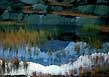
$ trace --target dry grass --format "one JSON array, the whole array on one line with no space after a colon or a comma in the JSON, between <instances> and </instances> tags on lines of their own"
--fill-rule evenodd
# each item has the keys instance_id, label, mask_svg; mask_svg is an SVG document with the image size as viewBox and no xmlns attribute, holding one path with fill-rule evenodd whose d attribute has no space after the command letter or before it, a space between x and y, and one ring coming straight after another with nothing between
<instances>
[{"instance_id":1,"label":"dry grass","mask_svg":"<svg viewBox=\"0 0 109 77\"><path fill-rule=\"evenodd\" d=\"M102 16L90 15L92 14L86 14L74 11L59 11L61 12L57 11L53 11L53 10L49 13L52 14L66 16L74 16L83 17L94 18L98 18ZM36 13L41 14L47 13L45 11L37 10L33 10L30 5L29 7L27 6L28 7L25 6L22 10L23 12L29 14L35 13L38 14ZM51 3L48 5L55 6L71 6L73 6L69 4L69 5L67 4L69 3ZM105 17L107 16L103 16L101 17Z\"/></svg>"},{"instance_id":2,"label":"dry grass","mask_svg":"<svg viewBox=\"0 0 109 77\"><path fill-rule=\"evenodd\" d=\"M26 44L38 44L43 41L47 41L47 37L48 37L50 33L46 31L27 31L23 29L21 29L17 31L5 32L0 32L0 43L4 46L12 46Z\"/></svg>"},{"instance_id":3,"label":"dry grass","mask_svg":"<svg viewBox=\"0 0 109 77\"><path fill-rule=\"evenodd\" d=\"M70 11L63 11L59 12L55 11L57 12L54 11L50 13L53 14L66 16L74 16L83 17L94 18L98 18L99 16L90 15L86 14L79 13Z\"/></svg>"}]
</instances>

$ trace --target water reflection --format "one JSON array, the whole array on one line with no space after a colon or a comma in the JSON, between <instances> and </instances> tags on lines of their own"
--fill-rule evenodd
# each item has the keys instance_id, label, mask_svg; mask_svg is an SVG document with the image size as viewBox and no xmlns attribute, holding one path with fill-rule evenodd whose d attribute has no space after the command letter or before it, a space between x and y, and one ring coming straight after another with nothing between
<instances>
[{"instance_id":1,"label":"water reflection","mask_svg":"<svg viewBox=\"0 0 109 77\"><path fill-rule=\"evenodd\" d=\"M89 47L87 43L83 42L67 42L57 41L53 42L54 41L47 43L44 45L45 44L38 46L40 47L31 46L25 45L27 46L19 46L18 49L14 48L8 48L4 49L2 46L0 49L0 58L3 58L8 61L9 60L15 59L16 57L20 60L18 61L26 61L38 63L44 65L52 65L54 64L59 65L67 63L72 61L72 62L76 60L79 56L84 55L93 54L91 53L100 52L105 53L109 51L109 44L107 43L105 43L103 44L101 49L97 49L92 46L93 47Z\"/></svg>"}]
</instances>

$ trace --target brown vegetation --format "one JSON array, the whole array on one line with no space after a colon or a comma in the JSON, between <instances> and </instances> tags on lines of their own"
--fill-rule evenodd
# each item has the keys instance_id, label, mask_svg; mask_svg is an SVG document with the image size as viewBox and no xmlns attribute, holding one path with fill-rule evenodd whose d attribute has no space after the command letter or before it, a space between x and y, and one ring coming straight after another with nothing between
<instances>
[{"instance_id":1,"label":"brown vegetation","mask_svg":"<svg viewBox=\"0 0 109 77\"><path fill-rule=\"evenodd\" d=\"M33 13L38 14L44 14L45 12L46 11L37 10L33 10L31 6L24 6L22 10L24 12L22 13L31 14Z\"/></svg>"},{"instance_id":2,"label":"brown vegetation","mask_svg":"<svg viewBox=\"0 0 109 77\"><path fill-rule=\"evenodd\" d=\"M4 46L12 46L26 44L40 44L38 43L46 40L47 40L47 38L49 35L50 34L46 31L28 31L21 29L17 31L5 32L0 32L0 44L2 44Z\"/></svg>"},{"instance_id":3,"label":"brown vegetation","mask_svg":"<svg viewBox=\"0 0 109 77\"><path fill-rule=\"evenodd\" d=\"M80 77L108 77L109 75L109 68L107 67L96 67L96 68L90 71L87 71L80 73Z\"/></svg>"},{"instance_id":4,"label":"brown vegetation","mask_svg":"<svg viewBox=\"0 0 109 77\"><path fill-rule=\"evenodd\" d=\"M54 11L50 13L53 14L66 16L72 16L85 17L94 18L98 18L99 16L90 15L86 14L78 13L80 12L76 13L78 12L66 11L62 11L60 12Z\"/></svg>"}]
</instances>

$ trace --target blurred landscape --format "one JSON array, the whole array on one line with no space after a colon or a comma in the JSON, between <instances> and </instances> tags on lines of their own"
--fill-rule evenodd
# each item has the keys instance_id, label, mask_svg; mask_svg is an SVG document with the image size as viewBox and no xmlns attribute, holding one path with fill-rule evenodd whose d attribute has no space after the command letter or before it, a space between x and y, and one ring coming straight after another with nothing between
<instances>
[{"instance_id":1,"label":"blurred landscape","mask_svg":"<svg viewBox=\"0 0 109 77\"><path fill-rule=\"evenodd\" d=\"M109 1L107 0L1 0L0 3L0 77L34 77L79 77L77 76L84 77L96 77L96 76L100 77L109 76L109 38Z\"/></svg>"}]
</instances>

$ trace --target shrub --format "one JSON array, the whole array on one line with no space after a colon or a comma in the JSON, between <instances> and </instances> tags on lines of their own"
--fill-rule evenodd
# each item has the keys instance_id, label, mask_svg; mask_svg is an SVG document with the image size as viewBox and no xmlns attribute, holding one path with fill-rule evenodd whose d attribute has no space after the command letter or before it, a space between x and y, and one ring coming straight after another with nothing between
<instances>
[{"instance_id":1,"label":"shrub","mask_svg":"<svg viewBox=\"0 0 109 77\"><path fill-rule=\"evenodd\" d=\"M109 10L109 6L102 5L98 5L95 7L94 14L102 16L107 16L108 15L109 16L108 14L109 12L108 8Z\"/></svg>"},{"instance_id":2,"label":"shrub","mask_svg":"<svg viewBox=\"0 0 109 77\"><path fill-rule=\"evenodd\" d=\"M76 9L82 13L92 14L95 8L95 5L85 5L83 6L78 6Z\"/></svg>"},{"instance_id":3,"label":"shrub","mask_svg":"<svg viewBox=\"0 0 109 77\"><path fill-rule=\"evenodd\" d=\"M31 7L33 7L33 10L46 11L47 10L47 6L45 5L39 4L35 4Z\"/></svg>"},{"instance_id":4,"label":"shrub","mask_svg":"<svg viewBox=\"0 0 109 77\"><path fill-rule=\"evenodd\" d=\"M54 6L56 7L50 7L55 11L63 11L63 8L58 6Z\"/></svg>"}]
</instances>

